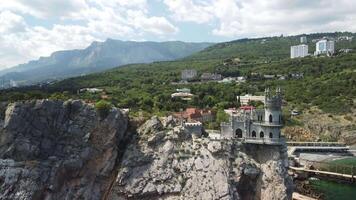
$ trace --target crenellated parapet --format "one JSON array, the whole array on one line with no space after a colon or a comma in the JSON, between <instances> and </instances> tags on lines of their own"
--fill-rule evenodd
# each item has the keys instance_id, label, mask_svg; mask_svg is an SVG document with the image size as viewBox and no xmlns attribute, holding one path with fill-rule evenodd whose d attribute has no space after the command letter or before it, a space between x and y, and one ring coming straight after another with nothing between
<instances>
[{"instance_id":1,"label":"crenellated parapet","mask_svg":"<svg viewBox=\"0 0 356 200\"><path fill-rule=\"evenodd\" d=\"M282 105L282 94L280 88L277 88L275 92L273 94L268 87L265 91L265 108L267 109L280 110Z\"/></svg>"}]
</instances>

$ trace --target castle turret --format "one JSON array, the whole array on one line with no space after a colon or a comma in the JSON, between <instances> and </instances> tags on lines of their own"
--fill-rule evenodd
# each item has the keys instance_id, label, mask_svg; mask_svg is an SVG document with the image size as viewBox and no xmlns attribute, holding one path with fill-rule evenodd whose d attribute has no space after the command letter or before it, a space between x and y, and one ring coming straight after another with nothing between
<instances>
[{"instance_id":1,"label":"castle turret","mask_svg":"<svg viewBox=\"0 0 356 200\"><path fill-rule=\"evenodd\" d=\"M275 95L272 95L268 88L267 90L266 88L265 95L265 123L270 124L281 125L282 123L282 112L281 108L282 104L282 96L280 88L277 88L276 91Z\"/></svg>"}]
</instances>

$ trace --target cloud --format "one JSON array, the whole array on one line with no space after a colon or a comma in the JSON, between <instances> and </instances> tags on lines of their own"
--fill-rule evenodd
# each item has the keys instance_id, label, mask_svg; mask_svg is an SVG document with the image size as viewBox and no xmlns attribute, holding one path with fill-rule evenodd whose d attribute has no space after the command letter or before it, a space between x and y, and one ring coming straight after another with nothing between
<instances>
[{"instance_id":1,"label":"cloud","mask_svg":"<svg viewBox=\"0 0 356 200\"><path fill-rule=\"evenodd\" d=\"M0 33L5 34L11 32L21 32L25 31L26 26L23 17L15 14L9 11L3 11L5 12L0 12Z\"/></svg>"},{"instance_id":2,"label":"cloud","mask_svg":"<svg viewBox=\"0 0 356 200\"><path fill-rule=\"evenodd\" d=\"M0 48L0 66L13 66L43 56L48 56L54 51L71 49L84 48L89 45L92 41L102 41L108 38L124 38L128 40L136 40L142 38L148 34L157 35L161 37L169 36L178 32L178 28L172 24L169 20L162 16L153 16L149 13L147 0L38 0L11 0L13 1L0 1ZM39 21L45 23L49 22L49 26L32 25ZM26 20L25 16L31 16L31 25Z\"/></svg>"},{"instance_id":3,"label":"cloud","mask_svg":"<svg viewBox=\"0 0 356 200\"><path fill-rule=\"evenodd\" d=\"M205 0L203 4L201 0L163 0L171 13L172 19L184 22L194 22L198 24L206 24L212 27L211 34L219 36L230 37L246 37L261 36L281 34L295 34L312 32L333 31L344 31L342 30L356 31L356 26L355 22L356 16L354 9L356 6L356 1L342 0L335 1L333 0L320 0L316 1L304 0Z\"/></svg>"},{"instance_id":4,"label":"cloud","mask_svg":"<svg viewBox=\"0 0 356 200\"><path fill-rule=\"evenodd\" d=\"M174 33L178 32L178 28L177 28L169 22L166 18L162 17L147 17L143 12L139 11L130 11L127 13L128 17L128 23L138 29L142 29L148 32L156 34L161 35L169 33Z\"/></svg>"},{"instance_id":5,"label":"cloud","mask_svg":"<svg viewBox=\"0 0 356 200\"><path fill-rule=\"evenodd\" d=\"M168 6L169 11L173 13L173 14L172 18L179 21L185 21L199 23L206 23L212 20L214 17L213 9L211 5L207 2L188 0L166 0L162 1Z\"/></svg>"},{"instance_id":6,"label":"cloud","mask_svg":"<svg viewBox=\"0 0 356 200\"><path fill-rule=\"evenodd\" d=\"M0 10L9 10L21 13L35 16L41 18L56 17L60 17L69 16L75 13L79 10L88 8L85 0L52 0L48 1L42 0L30 0L32 1L24 0L13 0L11 1L4 1L0 2Z\"/></svg>"},{"instance_id":7,"label":"cloud","mask_svg":"<svg viewBox=\"0 0 356 200\"><path fill-rule=\"evenodd\" d=\"M188 38L183 35L192 24L210 31L201 33L204 37L227 40L244 37L253 37L286 34L294 34L331 31L356 31L356 14L354 10L356 6L356 0L342 0L248 0L30 0L1 0L0 5L0 69L4 66L11 66L44 56L49 56L53 51L87 47L94 40L101 41L111 38L130 40L143 40L148 38L171 39ZM167 10L161 9L162 5L167 8Z\"/></svg>"}]
</instances>

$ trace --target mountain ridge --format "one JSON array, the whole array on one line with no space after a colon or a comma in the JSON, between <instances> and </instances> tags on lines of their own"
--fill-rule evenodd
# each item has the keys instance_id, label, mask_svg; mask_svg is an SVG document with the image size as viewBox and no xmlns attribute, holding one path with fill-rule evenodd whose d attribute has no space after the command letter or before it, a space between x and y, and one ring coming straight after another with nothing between
<instances>
[{"instance_id":1,"label":"mountain ridge","mask_svg":"<svg viewBox=\"0 0 356 200\"><path fill-rule=\"evenodd\" d=\"M156 42L148 41L141 42L133 41L124 41L112 39L108 39L103 42L94 41L89 46L84 49L63 50L54 52L49 57L44 57L0 71L0 76L4 79L19 81L25 81L29 83L43 81L49 78L58 79L81 75L83 74L102 71L119 66L136 63L148 63L158 61L168 61L183 58L201 50L211 45L213 43L192 43L177 41Z\"/></svg>"}]
</instances>

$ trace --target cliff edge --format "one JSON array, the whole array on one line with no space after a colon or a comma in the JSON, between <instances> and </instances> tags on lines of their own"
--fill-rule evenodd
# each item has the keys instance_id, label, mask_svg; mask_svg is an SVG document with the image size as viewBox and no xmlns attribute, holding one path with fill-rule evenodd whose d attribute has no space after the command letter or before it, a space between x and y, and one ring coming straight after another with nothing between
<instances>
[{"instance_id":1,"label":"cliff edge","mask_svg":"<svg viewBox=\"0 0 356 200\"><path fill-rule=\"evenodd\" d=\"M118 152L118 145L126 132L128 121L126 116L116 109L112 109L104 120L99 117L93 106L87 105L80 101L72 101L62 102L42 100L37 101L12 103L7 106L4 118L0 119L2 126L0 130L0 199L17 199L21 200L32 199L103 199L109 192L116 173L115 169Z\"/></svg>"},{"instance_id":2,"label":"cliff edge","mask_svg":"<svg viewBox=\"0 0 356 200\"><path fill-rule=\"evenodd\" d=\"M219 199L223 200L234 199L291 199L293 183L287 172L288 160L286 146L274 146L245 144L232 140L214 140L202 137L196 137L182 127L175 125L172 119L167 121L167 117L163 122L154 117L139 128L137 135L129 145L118 168L119 173L110 198L114 200L133 199L165 199L169 200L182 199Z\"/></svg>"},{"instance_id":3,"label":"cliff edge","mask_svg":"<svg viewBox=\"0 0 356 200\"><path fill-rule=\"evenodd\" d=\"M21 102L0 105L0 137L0 199L83 199L87 200L98 199L122 200L127 199L165 199L169 200L182 199L291 199L292 189L292 181L287 172L288 163L286 146L267 146L244 144L234 140L216 140L205 136L198 137L183 127L172 117L162 118L153 117L137 129L132 128L130 120L116 108L112 108L106 117L99 115L93 106L79 101L59 101L37 100L39 101Z\"/></svg>"}]
</instances>

